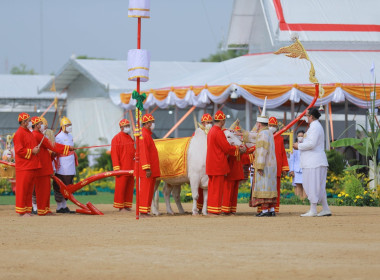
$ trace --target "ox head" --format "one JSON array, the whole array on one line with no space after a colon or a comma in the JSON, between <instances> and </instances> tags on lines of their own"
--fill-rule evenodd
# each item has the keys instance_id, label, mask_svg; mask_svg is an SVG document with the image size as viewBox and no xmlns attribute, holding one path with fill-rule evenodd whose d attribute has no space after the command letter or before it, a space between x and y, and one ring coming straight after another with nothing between
<instances>
[{"instance_id":1,"label":"ox head","mask_svg":"<svg viewBox=\"0 0 380 280\"><path fill-rule=\"evenodd\" d=\"M225 137L226 135L227 140L231 145L238 146L242 145L242 141L241 141L239 136L238 136L233 132L227 129L225 129L224 131Z\"/></svg>"}]
</instances>

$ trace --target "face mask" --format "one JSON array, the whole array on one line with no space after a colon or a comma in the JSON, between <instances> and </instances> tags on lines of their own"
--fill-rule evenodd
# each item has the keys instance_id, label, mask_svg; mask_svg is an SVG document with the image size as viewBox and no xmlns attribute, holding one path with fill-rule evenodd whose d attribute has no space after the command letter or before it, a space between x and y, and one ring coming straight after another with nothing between
<instances>
[{"instance_id":1,"label":"face mask","mask_svg":"<svg viewBox=\"0 0 380 280\"><path fill-rule=\"evenodd\" d=\"M66 132L71 133L72 131L72 126L67 126L66 128Z\"/></svg>"},{"instance_id":2,"label":"face mask","mask_svg":"<svg viewBox=\"0 0 380 280\"><path fill-rule=\"evenodd\" d=\"M155 127L155 123L152 123L151 127L150 128L151 131L153 131Z\"/></svg>"},{"instance_id":3,"label":"face mask","mask_svg":"<svg viewBox=\"0 0 380 280\"><path fill-rule=\"evenodd\" d=\"M309 119L310 118L306 117L305 122L308 123L309 123Z\"/></svg>"},{"instance_id":4,"label":"face mask","mask_svg":"<svg viewBox=\"0 0 380 280\"><path fill-rule=\"evenodd\" d=\"M130 127L125 127L123 130L124 133L129 133L130 131Z\"/></svg>"},{"instance_id":5,"label":"face mask","mask_svg":"<svg viewBox=\"0 0 380 280\"><path fill-rule=\"evenodd\" d=\"M206 124L205 128L209 130L212 128L212 124Z\"/></svg>"},{"instance_id":6,"label":"face mask","mask_svg":"<svg viewBox=\"0 0 380 280\"><path fill-rule=\"evenodd\" d=\"M273 133L275 133L277 129L274 127L270 127L268 128L270 132L271 131Z\"/></svg>"},{"instance_id":7,"label":"face mask","mask_svg":"<svg viewBox=\"0 0 380 280\"><path fill-rule=\"evenodd\" d=\"M303 142L303 137L297 137L298 142L301 143Z\"/></svg>"},{"instance_id":8,"label":"face mask","mask_svg":"<svg viewBox=\"0 0 380 280\"><path fill-rule=\"evenodd\" d=\"M40 132L44 132L45 130L45 126L43 123L40 128Z\"/></svg>"},{"instance_id":9,"label":"face mask","mask_svg":"<svg viewBox=\"0 0 380 280\"><path fill-rule=\"evenodd\" d=\"M28 122L27 128L31 129L32 127L32 122Z\"/></svg>"}]
</instances>

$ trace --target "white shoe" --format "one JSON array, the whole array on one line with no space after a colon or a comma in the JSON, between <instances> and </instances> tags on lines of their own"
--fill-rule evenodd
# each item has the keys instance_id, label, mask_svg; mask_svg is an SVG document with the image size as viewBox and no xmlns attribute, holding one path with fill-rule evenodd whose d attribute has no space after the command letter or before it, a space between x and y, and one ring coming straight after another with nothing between
<instances>
[{"instance_id":1,"label":"white shoe","mask_svg":"<svg viewBox=\"0 0 380 280\"><path fill-rule=\"evenodd\" d=\"M331 216L332 214L330 210L321 210L323 211L319 212L317 216L319 217L326 216Z\"/></svg>"},{"instance_id":2,"label":"white shoe","mask_svg":"<svg viewBox=\"0 0 380 280\"><path fill-rule=\"evenodd\" d=\"M307 212L307 213L299 215L302 217L316 217L317 215L318 214L310 211Z\"/></svg>"}]
</instances>

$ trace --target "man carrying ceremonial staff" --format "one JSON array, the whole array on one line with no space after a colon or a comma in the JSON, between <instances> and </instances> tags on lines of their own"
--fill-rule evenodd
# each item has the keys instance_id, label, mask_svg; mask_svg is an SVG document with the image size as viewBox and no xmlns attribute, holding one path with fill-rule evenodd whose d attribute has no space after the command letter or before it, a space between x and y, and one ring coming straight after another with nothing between
<instances>
[{"instance_id":1,"label":"man carrying ceremonial staff","mask_svg":"<svg viewBox=\"0 0 380 280\"><path fill-rule=\"evenodd\" d=\"M150 217L151 206L156 178L160 177L160 170L158 152L152 137L152 132L155 126L155 119L151 114L147 113L148 114L143 115L142 120L143 127L142 128L142 135L140 139L140 146L141 150L140 159L140 163L141 163L139 175L140 179L140 196L139 207L140 217L144 218L146 217Z\"/></svg>"},{"instance_id":2,"label":"man carrying ceremonial staff","mask_svg":"<svg viewBox=\"0 0 380 280\"><path fill-rule=\"evenodd\" d=\"M111 155L113 167L113 171L122 170L133 170L135 166L135 162L134 158L135 156L135 152L134 141L130 135L130 123L127 119L123 119L119 122L120 132L112 138L111 147ZM115 179L115 184L114 203L113 207L119 209L119 211L131 211L133 199L134 181L134 176L127 176L117 176Z\"/></svg>"},{"instance_id":3,"label":"man carrying ceremonial staff","mask_svg":"<svg viewBox=\"0 0 380 280\"><path fill-rule=\"evenodd\" d=\"M51 215L50 204L51 180L51 176L53 175L52 158L51 154L49 150L58 154L68 155L71 150L72 152L73 147L68 145L64 145L57 143L51 143L49 139L43 134L48 126L43 124L43 119L37 116L31 118L33 130L33 135L40 146L40 151L39 156L40 158L41 168L37 170L37 174L35 184L35 189L37 208L37 212L39 216L47 215Z\"/></svg>"},{"instance_id":4,"label":"man carrying ceremonial staff","mask_svg":"<svg viewBox=\"0 0 380 280\"><path fill-rule=\"evenodd\" d=\"M31 216L32 206L32 193L37 171L41 166L39 158L39 150L38 144L30 130L32 127L29 114L25 113L19 113L18 120L20 126L16 132L13 141L14 141L15 157L16 181L16 212L21 216Z\"/></svg>"}]
</instances>

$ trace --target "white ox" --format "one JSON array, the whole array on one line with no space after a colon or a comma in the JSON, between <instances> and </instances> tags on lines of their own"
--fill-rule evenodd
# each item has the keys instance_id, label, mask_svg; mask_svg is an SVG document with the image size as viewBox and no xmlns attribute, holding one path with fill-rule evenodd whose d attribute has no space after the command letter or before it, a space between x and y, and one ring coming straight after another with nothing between
<instances>
[{"instance_id":1,"label":"white ox","mask_svg":"<svg viewBox=\"0 0 380 280\"><path fill-rule=\"evenodd\" d=\"M202 129L197 128L194 135L190 141L187 153L187 173L183 176L172 179L171 178L163 179L164 183L163 191L166 205L167 213L170 214L174 214L170 204L170 194L172 194L177 206L179 213L185 213L180 200L181 185L185 183L190 183L193 201L192 214L194 215L198 215L197 200L199 196L198 187L203 188L203 197L204 201L202 211L202 215L207 215L207 197L208 177L206 174L206 165L207 143L207 134ZM228 130L225 130L224 132L228 141L230 144L239 146L242 144L238 137ZM155 197L152 203L152 213L159 216L158 195L157 190L160 180L157 180L155 187Z\"/></svg>"}]
</instances>

